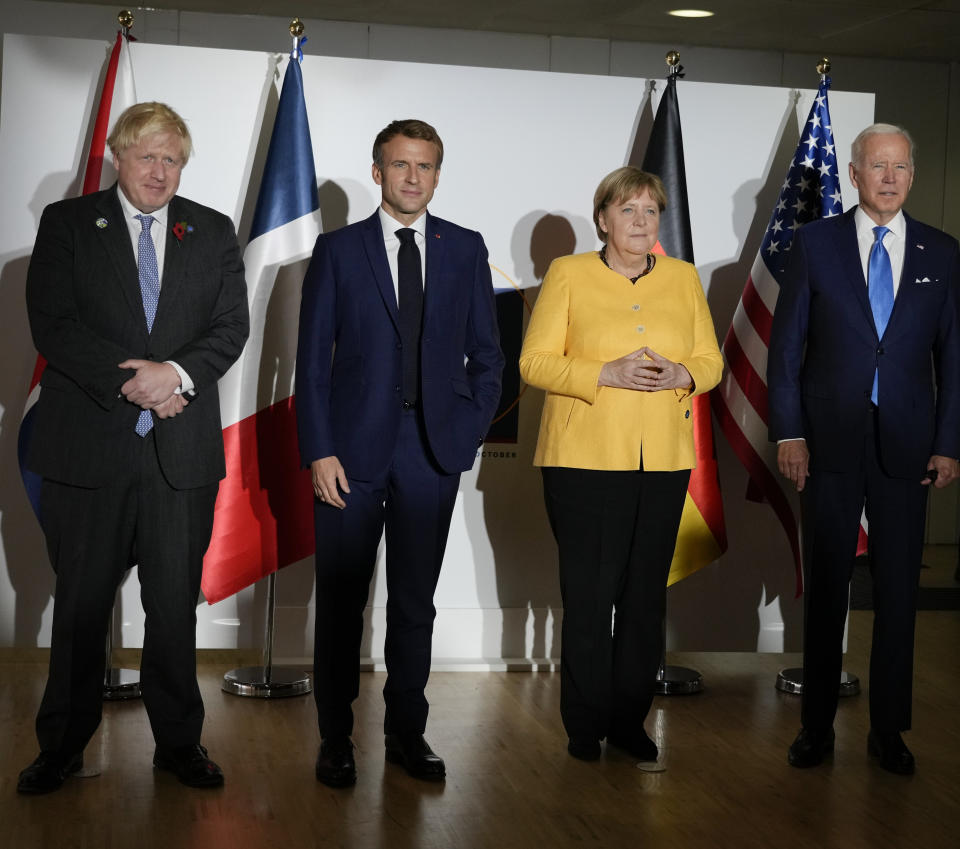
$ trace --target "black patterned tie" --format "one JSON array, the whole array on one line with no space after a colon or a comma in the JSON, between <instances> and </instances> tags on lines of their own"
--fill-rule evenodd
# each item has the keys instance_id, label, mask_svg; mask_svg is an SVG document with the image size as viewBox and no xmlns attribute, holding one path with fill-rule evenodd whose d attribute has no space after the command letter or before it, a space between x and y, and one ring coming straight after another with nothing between
<instances>
[{"instance_id":1,"label":"black patterned tie","mask_svg":"<svg viewBox=\"0 0 960 849\"><path fill-rule=\"evenodd\" d=\"M423 293L421 258L415 239L415 230L403 227L394 233L400 241L398 257L398 297L399 317L402 347L403 401L412 404L418 401L420 372L420 340L422 319Z\"/></svg>"}]
</instances>

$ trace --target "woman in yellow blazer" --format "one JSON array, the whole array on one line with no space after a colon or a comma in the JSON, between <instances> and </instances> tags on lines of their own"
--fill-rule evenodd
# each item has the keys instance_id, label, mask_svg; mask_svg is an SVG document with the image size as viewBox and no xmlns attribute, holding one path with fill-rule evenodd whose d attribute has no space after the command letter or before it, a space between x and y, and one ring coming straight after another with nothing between
<instances>
[{"instance_id":1,"label":"woman in yellow blazer","mask_svg":"<svg viewBox=\"0 0 960 849\"><path fill-rule=\"evenodd\" d=\"M549 266L519 357L521 375L528 384L547 390L534 462L542 468L546 508L558 546L560 582L564 608L561 669L561 712L571 755L588 761L599 757L601 739L643 761L655 761L659 751L642 726L652 701L662 649L666 585L691 468L695 465L691 398L717 385L723 366L708 306L695 268L691 264L652 253L667 198L659 177L625 166L604 177L594 196L594 219L602 250L558 258Z\"/></svg>"}]
</instances>

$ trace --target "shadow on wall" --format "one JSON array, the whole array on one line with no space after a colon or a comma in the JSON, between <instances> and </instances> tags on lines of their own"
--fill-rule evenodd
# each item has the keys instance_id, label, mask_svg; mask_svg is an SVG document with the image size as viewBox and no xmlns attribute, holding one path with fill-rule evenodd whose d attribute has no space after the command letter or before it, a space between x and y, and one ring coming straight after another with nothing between
<instances>
[{"instance_id":1,"label":"shadow on wall","mask_svg":"<svg viewBox=\"0 0 960 849\"><path fill-rule=\"evenodd\" d=\"M544 658L559 655L561 608L556 571L556 548L544 512L540 473L532 465L544 393L522 384L517 366L524 331L540 282L554 258L575 252L578 242L592 244L592 227L584 218L535 210L518 221L511 240L515 279L495 280L501 326L501 343L506 359L503 394L498 415L510 410L514 415L506 429L496 422L482 450L476 488L482 492L485 535L492 550L494 587L485 586L487 576L477 570L478 594L484 607L497 606L502 610L503 619L499 637L500 658ZM497 635L484 635L483 646L496 645ZM473 548L479 552L485 540L478 538Z\"/></svg>"},{"instance_id":2,"label":"shadow on wall","mask_svg":"<svg viewBox=\"0 0 960 849\"><path fill-rule=\"evenodd\" d=\"M37 646L40 634L42 617L53 595L55 578L48 559L41 530L23 488L17 453L19 429L37 356L30 333L25 301L25 286L32 245L23 254L9 255L0 260L0 334L4 347L3 359L5 366L0 372L0 489L0 536L8 576L15 595L12 640L13 646ZM47 176L37 188L30 202L29 211L37 226L46 203L78 194L80 179L66 172Z\"/></svg>"}]
</instances>

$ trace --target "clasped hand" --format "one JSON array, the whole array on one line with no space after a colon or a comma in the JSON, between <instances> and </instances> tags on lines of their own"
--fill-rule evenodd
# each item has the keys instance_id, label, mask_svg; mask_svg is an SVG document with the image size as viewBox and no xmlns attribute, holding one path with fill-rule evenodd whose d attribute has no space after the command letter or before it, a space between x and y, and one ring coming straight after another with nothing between
<instances>
[{"instance_id":1,"label":"clasped hand","mask_svg":"<svg viewBox=\"0 0 960 849\"><path fill-rule=\"evenodd\" d=\"M137 359L128 359L119 364L118 368L135 370L136 374L122 385L120 390L126 400L146 410L153 410L159 418L170 418L182 412L189 402L181 394L174 394L181 381L180 377L176 369L168 363Z\"/></svg>"},{"instance_id":2,"label":"clasped hand","mask_svg":"<svg viewBox=\"0 0 960 849\"><path fill-rule=\"evenodd\" d=\"M688 389L692 384L692 378L685 366L663 357L648 347L643 347L616 360L603 364L598 381L598 385L649 392L670 389Z\"/></svg>"}]
</instances>

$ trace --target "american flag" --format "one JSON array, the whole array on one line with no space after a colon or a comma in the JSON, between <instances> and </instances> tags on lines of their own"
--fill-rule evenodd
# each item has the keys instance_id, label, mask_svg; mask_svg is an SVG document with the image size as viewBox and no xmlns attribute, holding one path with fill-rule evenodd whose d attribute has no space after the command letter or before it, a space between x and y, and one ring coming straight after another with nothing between
<instances>
[{"instance_id":1,"label":"american flag","mask_svg":"<svg viewBox=\"0 0 960 849\"><path fill-rule=\"evenodd\" d=\"M802 589L802 566L797 519L780 479L776 459L776 447L767 441L768 401L766 379L767 358L773 314L795 232L805 224L816 219L835 216L843 212L837 159L828 106L829 78L824 75L813 103L750 274L723 345L723 350L728 368L720 385L712 394L713 409L724 433L750 476L747 498L767 501L774 510L788 537L795 561L798 596Z\"/></svg>"}]
</instances>

